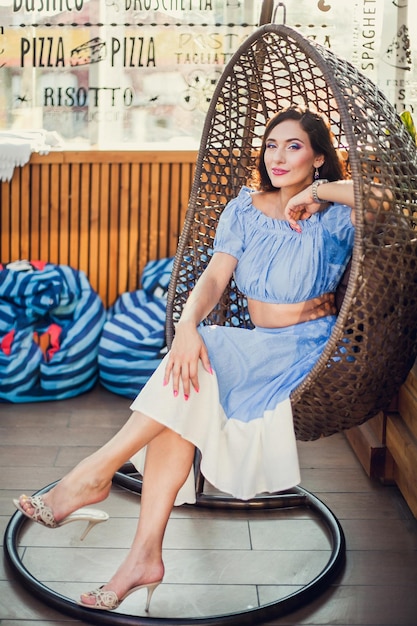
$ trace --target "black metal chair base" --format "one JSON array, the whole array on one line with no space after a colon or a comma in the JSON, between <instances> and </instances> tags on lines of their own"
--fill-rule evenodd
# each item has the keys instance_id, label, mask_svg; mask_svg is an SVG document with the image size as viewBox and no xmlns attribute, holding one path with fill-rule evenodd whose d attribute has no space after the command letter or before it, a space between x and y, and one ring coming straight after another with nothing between
<instances>
[{"instance_id":1,"label":"black metal chair base","mask_svg":"<svg viewBox=\"0 0 417 626\"><path fill-rule=\"evenodd\" d=\"M6 529L4 537L4 549L8 562L17 578L27 590L39 600L58 611L77 619L94 624L107 625L135 626L180 625L233 625L237 626L258 625L287 614L312 601L328 587L340 571L345 562L345 540L343 531L337 519L330 509L315 496L299 486L289 493L267 495L248 501L241 501L222 495L198 494L196 505L214 508L251 509L275 509L297 507L305 507L315 512L328 531L331 548L331 554L327 564L317 577L297 591L275 602L256 608L235 613L193 618L161 618L149 616L143 617L105 611L95 611L80 606L74 601L49 588L32 575L23 564L18 552L18 541L21 528L29 521L21 512L16 512L12 517ZM114 477L114 484L140 494L142 486L140 475L135 475L128 463ZM44 495L56 482L37 492Z\"/></svg>"}]
</instances>

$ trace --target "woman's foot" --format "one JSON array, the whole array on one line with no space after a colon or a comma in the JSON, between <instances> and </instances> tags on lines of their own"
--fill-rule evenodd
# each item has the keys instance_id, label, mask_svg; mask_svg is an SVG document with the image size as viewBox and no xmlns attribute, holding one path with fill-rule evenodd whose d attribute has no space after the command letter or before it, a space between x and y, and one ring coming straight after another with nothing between
<instances>
[{"instance_id":1,"label":"woman's foot","mask_svg":"<svg viewBox=\"0 0 417 626\"><path fill-rule=\"evenodd\" d=\"M150 599L154 590L162 581L164 574L164 567L163 563L159 558L138 562L129 554L117 571L108 583L96 590L81 594L80 600L80 604L93 608L102 608L114 609L127 597L132 590L147 587L148 589L148 597L146 607L148 611ZM104 603L103 599L109 601ZM107 603L107 607L102 605Z\"/></svg>"},{"instance_id":2,"label":"woman's foot","mask_svg":"<svg viewBox=\"0 0 417 626\"><path fill-rule=\"evenodd\" d=\"M13 500L15 507L31 520L47 528L57 528L62 526L71 522L87 522L87 526L79 539L82 541L93 527L98 524L108 520L110 516L105 512L97 509L83 507L63 518L60 522L56 522L52 509L44 503L43 495L28 496L22 495L19 500ZM25 504L24 508L21 503ZM30 510L30 514L27 512Z\"/></svg>"},{"instance_id":3,"label":"woman's foot","mask_svg":"<svg viewBox=\"0 0 417 626\"><path fill-rule=\"evenodd\" d=\"M72 513L82 507L100 502L106 499L109 494L111 487L111 479L95 478L98 473L86 459L76 466L72 471L59 481L59 483L42 496L43 505L49 509L54 521L57 525ZM32 519L36 514L36 509L32 499L22 494L18 501L19 509Z\"/></svg>"},{"instance_id":4,"label":"woman's foot","mask_svg":"<svg viewBox=\"0 0 417 626\"><path fill-rule=\"evenodd\" d=\"M124 596L120 597L114 592L110 590L105 590L103 585L99 588L82 595L79 604L93 610L113 610L119 607L122 602L130 595L135 592L143 589L147 589L147 596L145 610L147 613L149 610L150 604L153 593L158 586L163 582L161 580L154 583L150 583L137 586L130 589ZM90 602L85 602L86 597Z\"/></svg>"}]
</instances>

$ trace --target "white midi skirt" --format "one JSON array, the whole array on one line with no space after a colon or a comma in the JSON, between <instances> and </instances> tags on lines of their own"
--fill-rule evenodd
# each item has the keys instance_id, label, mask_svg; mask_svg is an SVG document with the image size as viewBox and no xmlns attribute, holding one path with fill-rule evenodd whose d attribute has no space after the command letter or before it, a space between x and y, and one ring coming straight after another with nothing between
<instances>
[{"instance_id":1,"label":"white midi skirt","mask_svg":"<svg viewBox=\"0 0 417 626\"><path fill-rule=\"evenodd\" d=\"M181 394L174 399L171 386L162 386L166 357L130 408L142 412L167 426L195 445L202 452L201 471L208 482L220 490L241 499L249 499L258 493L284 490L293 486L299 482L298 461L290 401L285 399L273 410L267 411L260 419L245 423L235 419L227 419L219 400L217 378L215 373L209 375L200 364L199 375L200 392L191 391L189 399L185 400ZM178 495L175 505L195 502L194 468ZM131 460L139 472L143 473L146 449L136 454Z\"/></svg>"},{"instance_id":2,"label":"white midi skirt","mask_svg":"<svg viewBox=\"0 0 417 626\"><path fill-rule=\"evenodd\" d=\"M163 424L194 444L201 452L201 471L207 481L217 489L238 499L247 500L258 494L285 491L300 483L300 474L290 398L291 392L307 374L319 357L329 337L335 321L333 315L282 329L247 329L213 326L202 327L200 331L206 344L214 373L210 374L199 364L199 392L192 391L187 401L181 393L174 398L171 384L163 385L167 355L131 405L132 410L141 412ZM194 468L178 494L176 505L195 502ZM137 453L131 460L139 472L143 473L146 449Z\"/></svg>"}]
</instances>

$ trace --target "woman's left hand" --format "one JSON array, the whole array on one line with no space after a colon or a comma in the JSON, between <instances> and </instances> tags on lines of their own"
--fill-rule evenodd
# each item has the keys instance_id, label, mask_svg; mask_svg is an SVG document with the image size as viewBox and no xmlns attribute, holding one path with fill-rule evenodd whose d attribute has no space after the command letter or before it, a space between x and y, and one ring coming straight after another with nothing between
<instances>
[{"instance_id":1,"label":"woman's left hand","mask_svg":"<svg viewBox=\"0 0 417 626\"><path fill-rule=\"evenodd\" d=\"M313 199L310 184L308 187L292 197L285 207L284 214L289 223L291 228L297 232L301 232L301 228L296 222L308 219L315 213L322 209L324 204L315 202Z\"/></svg>"}]
</instances>

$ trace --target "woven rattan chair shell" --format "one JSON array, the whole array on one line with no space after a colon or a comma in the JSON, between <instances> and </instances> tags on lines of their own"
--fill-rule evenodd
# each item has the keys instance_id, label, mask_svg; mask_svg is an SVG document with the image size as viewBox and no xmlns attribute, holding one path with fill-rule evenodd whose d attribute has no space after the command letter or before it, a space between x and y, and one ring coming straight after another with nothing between
<instances>
[{"instance_id":1,"label":"woven rattan chair shell","mask_svg":"<svg viewBox=\"0 0 417 626\"><path fill-rule=\"evenodd\" d=\"M375 85L352 65L287 26L268 24L259 29L245 41L228 64L215 91L205 123L189 205L175 260L168 297L166 338L170 347L173 337L175 320L179 317L188 294L210 258L217 222L226 202L237 194L243 184L249 184L266 122L276 111L293 103L307 105L325 115L331 126L337 147L347 156L348 169L354 182L356 209L356 226L354 250L345 292L334 330L319 361L291 395L297 439L312 440L358 425L389 406L416 358L417 300L416 200L417 162L415 143L393 107ZM222 300L205 322L251 327L245 301L232 281ZM395 199L389 214L381 208L373 211L373 219L369 219L369 186L370 182L377 182L392 190Z\"/></svg>"}]
</instances>

